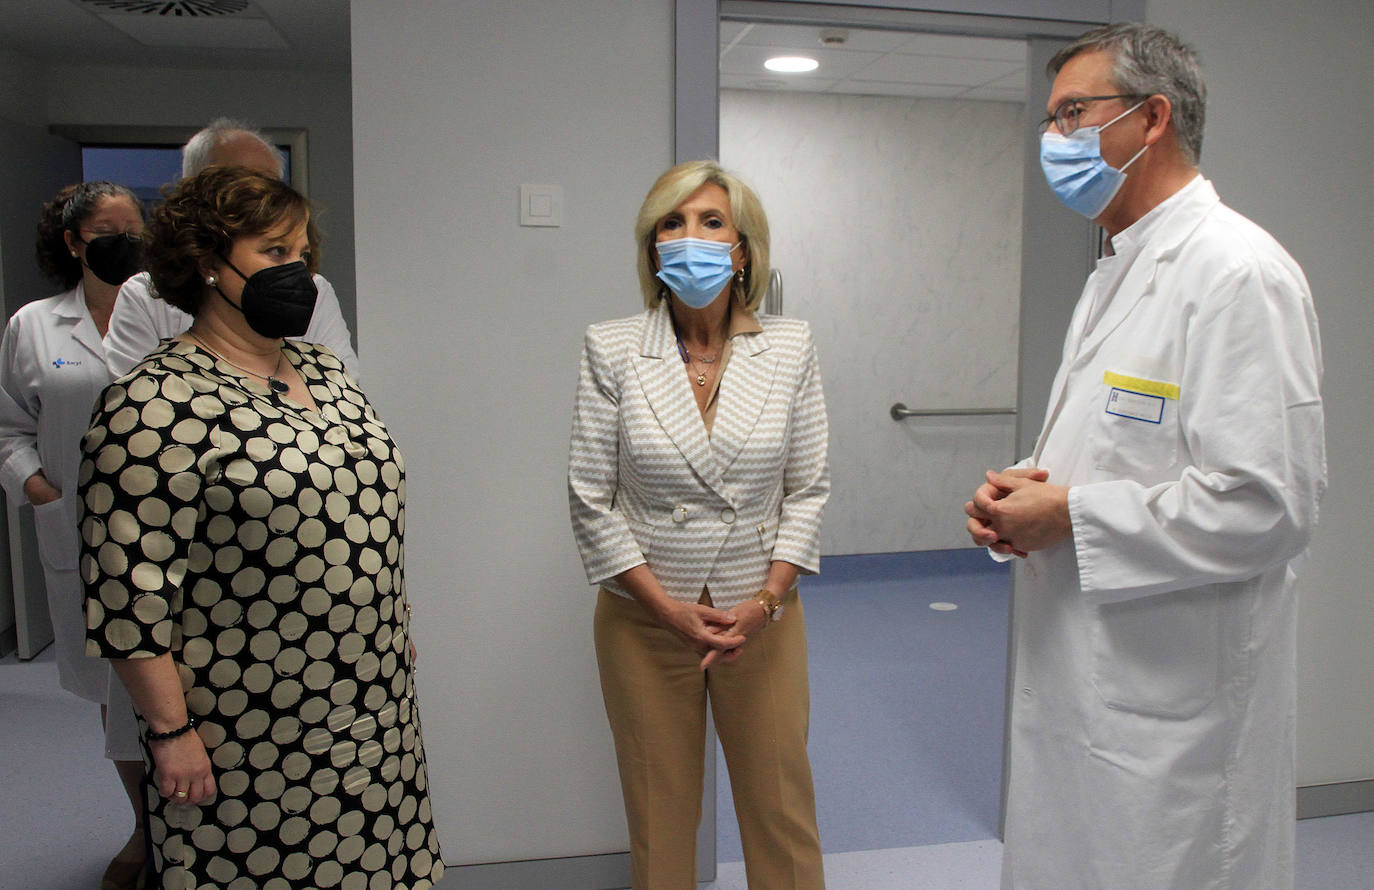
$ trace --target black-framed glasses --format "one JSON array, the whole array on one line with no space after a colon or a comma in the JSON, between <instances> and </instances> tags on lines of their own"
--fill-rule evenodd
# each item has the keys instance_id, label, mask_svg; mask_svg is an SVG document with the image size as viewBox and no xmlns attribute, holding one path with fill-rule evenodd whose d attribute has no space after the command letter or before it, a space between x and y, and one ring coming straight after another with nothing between
<instances>
[{"instance_id":1,"label":"black-framed glasses","mask_svg":"<svg viewBox=\"0 0 1374 890\"><path fill-rule=\"evenodd\" d=\"M1042 120L1037 127L1042 136L1052 123L1061 136L1069 136L1079 128L1082 115L1087 112L1086 103L1116 99L1146 99L1150 94L1114 94L1071 98L1064 101L1056 108L1053 115Z\"/></svg>"}]
</instances>

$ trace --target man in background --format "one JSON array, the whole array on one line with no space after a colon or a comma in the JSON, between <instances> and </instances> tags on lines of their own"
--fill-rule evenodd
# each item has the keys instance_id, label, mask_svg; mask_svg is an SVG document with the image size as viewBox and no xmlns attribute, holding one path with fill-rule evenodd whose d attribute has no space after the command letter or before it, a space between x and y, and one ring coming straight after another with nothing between
<instances>
[{"instance_id":1,"label":"man in background","mask_svg":"<svg viewBox=\"0 0 1374 890\"><path fill-rule=\"evenodd\" d=\"M165 339L179 335L191 325L191 316L152 296L149 273L140 272L121 286L104 341L107 363L116 378L128 372ZM239 122L220 117L194 135L182 149L182 178L193 176L211 165L242 166L279 179L284 178L284 159L278 150L260 133ZM360 375L359 363L333 287L323 276L316 274L314 280L318 294L310 324L301 340L327 346L338 356L356 380Z\"/></svg>"}]
</instances>

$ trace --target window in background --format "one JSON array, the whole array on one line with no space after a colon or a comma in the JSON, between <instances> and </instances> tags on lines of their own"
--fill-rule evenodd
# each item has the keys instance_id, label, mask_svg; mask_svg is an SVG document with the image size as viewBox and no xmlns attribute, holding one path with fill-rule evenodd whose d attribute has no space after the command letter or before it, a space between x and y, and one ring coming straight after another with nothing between
<instances>
[{"instance_id":1,"label":"window in background","mask_svg":"<svg viewBox=\"0 0 1374 890\"><path fill-rule=\"evenodd\" d=\"M181 160L180 145L116 145L82 144L82 177L83 181L106 180L127 186L135 192L147 207L160 200L162 188L179 180L181 176ZM285 181L291 182L291 145L277 145L286 158Z\"/></svg>"}]
</instances>

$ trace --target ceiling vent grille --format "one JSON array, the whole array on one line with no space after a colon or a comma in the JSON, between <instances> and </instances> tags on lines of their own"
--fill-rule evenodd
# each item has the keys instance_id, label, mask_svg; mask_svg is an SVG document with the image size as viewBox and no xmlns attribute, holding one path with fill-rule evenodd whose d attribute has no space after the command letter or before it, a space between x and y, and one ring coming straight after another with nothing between
<instances>
[{"instance_id":1,"label":"ceiling vent grille","mask_svg":"<svg viewBox=\"0 0 1374 890\"><path fill-rule=\"evenodd\" d=\"M84 5L104 14L120 14L183 17L211 17L236 15L249 9L249 0L80 0Z\"/></svg>"}]
</instances>

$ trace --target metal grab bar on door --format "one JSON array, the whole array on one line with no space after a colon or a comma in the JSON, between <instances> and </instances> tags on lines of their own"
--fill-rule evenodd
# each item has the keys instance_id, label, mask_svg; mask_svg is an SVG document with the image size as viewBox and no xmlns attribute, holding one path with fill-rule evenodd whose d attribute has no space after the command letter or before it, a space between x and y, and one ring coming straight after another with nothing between
<instances>
[{"instance_id":1,"label":"metal grab bar on door","mask_svg":"<svg viewBox=\"0 0 1374 890\"><path fill-rule=\"evenodd\" d=\"M1005 415L1015 415L1018 411L1014 408L960 408L938 409L912 409L899 402L891 406L889 413L894 421L899 421L909 417L966 416Z\"/></svg>"},{"instance_id":2,"label":"metal grab bar on door","mask_svg":"<svg viewBox=\"0 0 1374 890\"><path fill-rule=\"evenodd\" d=\"M783 308L783 287L782 274L779 269L773 268L770 272L769 285L766 292L763 304L763 313L770 315L781 315Z\"/></svg>"}]
</instances>

